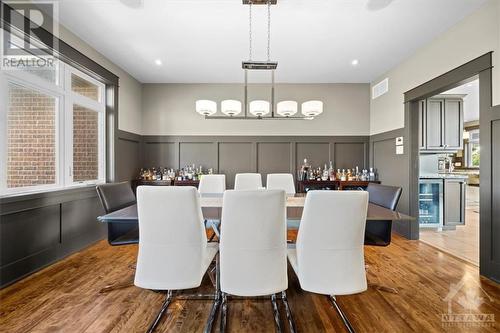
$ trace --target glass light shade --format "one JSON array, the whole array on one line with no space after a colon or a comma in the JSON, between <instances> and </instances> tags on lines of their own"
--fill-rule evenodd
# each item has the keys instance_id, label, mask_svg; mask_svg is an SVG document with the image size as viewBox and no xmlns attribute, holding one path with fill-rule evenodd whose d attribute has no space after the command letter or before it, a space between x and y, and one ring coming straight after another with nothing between
<instances>
[{"instance_id":1,"label":"glass light shade","mask_svg":"<svg viewBox=\"0 0 500 333\"><path fill-rule=\"evenodd\" d=\"M302 114L307 117L314 117L322 113L323 111L323 102L314 100L313 101L309 101L302 103Z\"/></svg>"},{"instance_id":2,"label":"glass light shade","mask_svg":"<svg viewBox=\"0 0 500 333\"><path fill-rule=\"evenodd\" d=\"M256 100L251 102L250 103L250 108L249 112L253 115L258 117L262 117L270 112L270 104L268 101L260 100Z\"/></svg>"},{"instance_id":3,"label":"glass light shade","mask_svg":"<svg viewBox=\"0 0 500 333\"><path fill-rule=\"evenodd\" d=\"M226 115L229 116L234 116L239 114L242 110L242 105L240 101L236 100L225 100L221 102L221 112Z\"/></svg>"},{"instance_id":4,"label":"glass light shade","mask_svg":"<svg viewBox=\"0 0 500 333\"><path fill-rule=\"evenodd\" d=\"M196 103L196 112L200 114L205 116L209 116L215 114L217 111L217 103L213 101L209 100L197 100Z\"/></svg>"},{"instance_id":5,"label":"glass light shade","mask_svg":"<svg viewBox=\"0 0 500 333\"><path fill-rule=\"evenodd\" d=\"M298 110L298 103L295 101L282 101L277 104L277 114L282 115L280 116L288 117L292 116L296 114Z\"/></svg>"}]
</instances>

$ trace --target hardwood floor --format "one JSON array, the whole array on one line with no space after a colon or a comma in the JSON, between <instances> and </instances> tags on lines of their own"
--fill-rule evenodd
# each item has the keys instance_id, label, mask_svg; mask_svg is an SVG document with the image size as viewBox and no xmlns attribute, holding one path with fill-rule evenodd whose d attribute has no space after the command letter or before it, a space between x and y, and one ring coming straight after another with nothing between
<instances>
[{"instance_id":1,"label":"hardwood floor","mask_svg":"<svg viewBox=\"0 0 500 333\"><path fill-rule=\"evenodd\" d=\"M382 291L373 287L361 294L336 298L358 332L476 332L497 332L500 327L500 285L479 277L476 267L446 254L419 241L411 241L395 236L392 244L385 248L365 248L369 283L377 283L397 288L397 294ZM112 247L102 241L15 284L0 291L0 332L144 332L165 298L163 294L131 287L100 294L100 290L107 285L131 280L133 273L131 266L135 263L137 246ZM346 332L341 321L326 297L301 291L293 271L289 269L289 283L288 296L299 332ZM228 332L274 332L273 314L270 301L230 300ZM172 303L156 332L201 332L211 306L210 301L191 301L179 300ZM458 323L458 326L447 327L441 316L448 313L449 305L445 298L456 286L457 292L450 302L452 314L491 314L495 318L481 327L477 322ZM208 292L212 290L210 280L206 275L199 291ZM281 304L283 323L286 318Z\"/></svg>"},{"instance_id":2,"label":"hardwood floor","mask_svg":"<svg viewBox=\"0 0 500 333\"><path fill-rule=\"evenodd\" d=\"M456 230L451 230L437 231L433 229L420 229L420 240L445 252L451 254L469 262L477 266L479 265L479 208L479 187L471 186L467 186L465 221L465 225L456 227Z\"/></svg>"}]
</instances>

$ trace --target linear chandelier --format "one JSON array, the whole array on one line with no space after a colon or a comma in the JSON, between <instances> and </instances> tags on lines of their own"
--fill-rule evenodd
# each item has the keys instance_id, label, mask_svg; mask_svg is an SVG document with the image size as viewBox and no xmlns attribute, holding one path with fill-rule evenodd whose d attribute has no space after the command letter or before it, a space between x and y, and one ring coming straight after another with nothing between
<instances>
[{"instance_id":1,"label":"linear chandelier","mask_svg":"<svg viewBox=\"0 0 500 333\"><path fill-rule=\"evenodd\" d=\"M270 120L310 120L323 113L323 102L318 100L313 100L305 102L301 104L301 115L296 115L298 112L298 103L295 101L287 100L278 102L275 107L275 71L278 65L278 62L270 60L271 12L271 5L276 5L278 0L243 0L243 4L249 6L249 60L242 62L242 68L244 71L244 99L243 104L238 100L223 100L221 103L221 113L224 115L216 115L217 111L217 102L210 100L196 100L196 112L208 119ZM267 5L267 61L252 61L252 5ZM271 100L253 100L249 102L248 97L248 71L269 71L271 74Z\"/></svg>"}]
</instances>

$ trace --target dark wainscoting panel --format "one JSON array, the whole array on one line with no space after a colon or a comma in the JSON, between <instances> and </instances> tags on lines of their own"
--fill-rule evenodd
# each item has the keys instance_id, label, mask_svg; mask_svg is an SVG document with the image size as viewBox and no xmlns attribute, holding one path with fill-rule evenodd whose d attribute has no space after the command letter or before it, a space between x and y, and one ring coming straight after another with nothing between
<instances>
[{"instance_id":1,"label":"dark wainscoting panel","mask_svg":"<svg viewBox=\"0 0 500 333\"><path fill-rule=\"evenodd\" d=\"M0 239L1 243L0 280L0 287L6 286L48 265L105 237L106 233L105 226L96 221L96 217L102 212L94 186L82 188L2 198L0 200Z\"/></svg>"},{"instance_id":2,"label":"dark wainscoting panel","mask_svg":"<svg viewBox=\"0 0 500 333\"><path fill-rule=\"evenodd\" d=\"M142 136L119 130L118 132L116 148L117 151L116 156L116 181L122 181L134 179L142 166L142 158L141 147Z\"/></svg>"},{"instance_id":3,"label":"dark wainscoting panel","mask_svg":"<svg viewBox=\"0 0 500 333\"><path fill-rule=\"evenodd\" d=\"M237 173L255 172L255 169L253 165L253 155L254 145L251 143L240 143L223 142L219 143L218 154L219 165L218 172L226 175L227 188L234 188L234 178Z\"/></svg>"},{"instance_id":4,"label":"dark wainscoting panel","mask_svg":"<svg viewBox=\"0 0 500 333\"><path fill-rule=\"evenodd\" d=\"M405 139L404 154L400 155L396 155L395 139L400 136L404 136L404 129L400 129L375 135L370 138L370 159L371 163L377 170L382 184L403 187L402 195L397 208L400 212L409 213L409 180L408 157L408 148ZM400 234L410 239L418 239L419 234L418 221L414 221L410 223L406 222L397 222L393 224L393 229Z\"/></svg>"},{"instance_id":5,"label":"dark wainscoting panel","mask_svg":"<svg viewBox=\"0 0 500 333\"><path fill-rule=\"evenodd\" d=\"M96 223L96 217L105 213L100 202L96 196L75 201L65 202L61 204L61 219L65 222L61 226L61 236L63 242L83 235L87 233L97 236L106 232L106 226L100 223Z\"/></svg>"},{"instance_id":6,"label":"dark wainscoting panel","mask_svg":"<svg viewBox=\"0 0 500 333\"><path fill-rule=\"evenodd\" d=\"M60 240L60 205L51 205L44 207L29 209L8 214L2 215L0 240L1 240L1 260L2 266L39 253L59 244Z\"/></svg>"},{"instance_id":7,"label":"dark wainscoting panel","mask_svg":"<svg viewBox=\"0 0 500 333\"><path fill-rule=\"evenodd\" d=\"M205 168L210 168L217 169L217 144L210 142L181 142L179 145L180 154L179 161L181 167L188 165L195 164L196 166L201 165Z\"/></svg>"},{"instance_id":8,"label":"dark wainscoting panel","mask_svg":"<svg viewBox=\"0 0 500 333\"><path fill-rule=\"evenodd\" d=\"M172 142L144 142L144 160L143 167L148 168L157 167L161 166L166 167L178 168L179 162L179 156L177 151L177 147L176 143Z\"/></svg>"},{"instance_id":9,"label":"dark wainscoting panel","mask_svg":"<svg viewBox=\"0 0 500 333\"><path fill-rule=\"evenodd\" d=\"M337 161L336 168L345 169L351 168L357 166L362 167L366 165L366 159L368 147L363 143L335 143L334 145L333 160Z\"/></svg>"},{"instance_id":10,"label":"dark wainscoting panel","mask_svg":"<svg viewBox=\"0 0 500 333\"><path fill-rule=\"evenodd\" d=\"M303 163L303 160L307 158L308 162L311 166L316 167L320 166L323 167L325 163L329 163L331 159L330 148L330 142L296 142L296 162L295 169L298 170Z\"/></svg>"},{"instance_id":11,"label":"dark wainscoting panel","mask_svg":"<svg viewBox=\"0 0 500 333\"><path fill-rule=\"evenodd\" d=\"M227 174L227 187L232 188L234 184L234 174L241 172L260 172L263 176L264 185L268 173L292 173L295 177L297 169L303 164L303 159L307 158L311 165L324 167L331 159L337 168L349 168L357 166L364 168L368 167L369 136L221 136L143 136L143 167L157 167L180 168L193 163L201 165L205 168L212 167L215 172Z\"/></svg>"},{"instance_id":12,"label":"dark wainscoting panel","mask_svg":"<svg viewBox=\"0 0 500 333\"><path fill-rule=\"evenodd\" d=\"M295 173L293 166L292 153L292 144L285 142L259 142L257 145L257 172L261 173L263 178L263 185L266 186L266 182L267 174L274 173Z\"/></svg>"},{"instance_id":13,"label":"dark wainscoting panel","mask_svg":"<svg viewBox=\"0 0 500 333\"><path fill-rule=\"evenodd\" d=\"M491 144L492 158L491 162L492 172L492 177L491 181L492 187L491 196L492 200L491 219L491 240L500 239L500 120L495 120L491 122ZM492 241L491 260L495 262L500 262L500 242L496 242Z\"/></svg>"}]
</instances>

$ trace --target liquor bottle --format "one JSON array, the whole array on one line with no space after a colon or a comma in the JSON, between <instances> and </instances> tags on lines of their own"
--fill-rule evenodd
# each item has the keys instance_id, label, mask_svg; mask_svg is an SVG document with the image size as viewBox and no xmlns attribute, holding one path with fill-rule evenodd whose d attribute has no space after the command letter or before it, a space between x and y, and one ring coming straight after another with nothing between
<instances>
[{"instance_id":1,"label":"liquor bottle","mask_svg":"<svg viewBox=\"0 0 500 333\"><path fill-rule=\"evenodd\" d=\"M330 181L334 181L336 177L335 176L335 170L333 168L333 164L331 160L330 163L330 164L328 172L329 173L329 177Z\"/></svg>"},{"instance_id":2,"label":"liquor bottle","mask_svg":"<svg viewBox=\"0 0 500 333\"><path fill-rule=\"evenodd\" d=\"M309 174L310 166L306 157L303 161L303 163L300 170L299 177L300 180L308 180L309 178Z\"/></svg>"},{"instance_id":3,"label":"liquor bottle","mask_svg":"<svg viewBox=\"0 0 500 333\"><path fill-rule=\"evenodd\" d=\"M151 180L155 181L157 180L156 176L157 178L156 169L154 168L152 168L151 175Z\"/></svg>"},{"instance_id":4,"label":"liquor bottle","mask_svg":"<svg viewBox=\"0 0 500 333\"><path fill-rule=\"evenodd\" d=\"M324 167L324 168L321 174L321 180L323 181L327 181L329 178L329 173L327 168L327 164L325 162Z\"/></svg>"},{"instance_id":5,"label":"liquor bottle","mask_svg":"<svg viewBox=\"0 0 500 333\"><path fill-rule=\"evenodd\" d=\"M342 168L342 171L340 179L342 181L346 181L347 179L347 175L344 168L343 170Z\"/></svg>"},{"instance_id":6,"label":"liquor bottle","mask_svg":"<svg viewBox=\"0 0 500 333\"><path fill-rule=\"evenodd\" d=\"M352 181L353 179L353 177L351 169L348 169L347 172L347 177L346 177L348 181Z\"/></svg>"},{"instance_id":7,"label":"liquor bottle","mask_svg":"<svg viewBox=\"0 0 500 333\"><path fill-rule=\"evenodd\" d=\"M360 175L359 168L357 165L355 168L355 180L358 181L360 180Z\"/></svg>"},{"instance_id":8,"label":"liquor bottle","mask_svg":"<svg viewBox=\"0 0 500 333\"><path fill-rule=\"evenodd\" d=\"M369 171L369 181L373 181L377 180L375 178L375 173L374 168L370 168Z\"/></svg>"}]
</instances>

